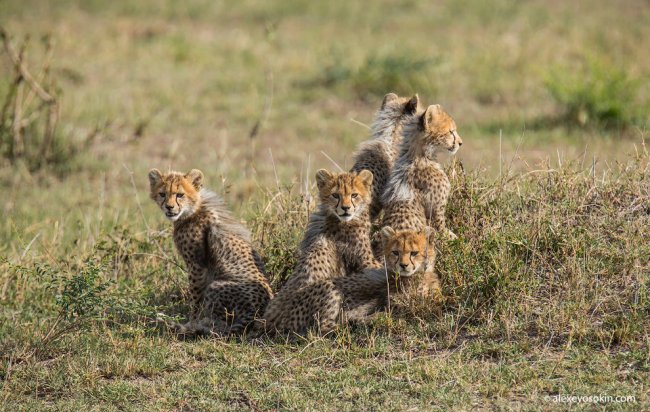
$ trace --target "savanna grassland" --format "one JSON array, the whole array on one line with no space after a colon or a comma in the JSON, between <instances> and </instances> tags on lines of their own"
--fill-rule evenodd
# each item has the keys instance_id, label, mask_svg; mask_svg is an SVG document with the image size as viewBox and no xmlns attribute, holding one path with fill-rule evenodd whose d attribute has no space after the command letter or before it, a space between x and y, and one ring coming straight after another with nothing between
<instances>
[{"instance_id":1,"label":"savanna grassland","mask_svg":"<svg viewBox=\"0 0 650 412\"><path fill-rule=\"evenodd\" d=\"M47 114L51 107L17 72L8 52L0 49L0 186L2 193L0 228L0 405L3 410L229 410L304 409L331 410L476 409L650 409L650 157L646 144L650 105L650 5L645 1L366 1L156 1L4 0L0 2L0 25L25 66L56 101L56 127L47 131ZM314 201L313 174L319 168L350 167L352 150L369 135L367 127L385 92L417 93L425 104L440 103L454 116L465 145L447 166L454 187L446 217L458 240L438 243L438 268L446 298L442 308L412 301L366 326L344 325L332 336L299 339L175 338L155 321L188 313L185 268L173 248L170 226L148 196L148 169L203 170L208 187L222 194L236 215L248 224L276 288L291 274L295 251ZM628 403L572 404L553 402L555 395L632 396Z\"/></svg>"}]
</instances>

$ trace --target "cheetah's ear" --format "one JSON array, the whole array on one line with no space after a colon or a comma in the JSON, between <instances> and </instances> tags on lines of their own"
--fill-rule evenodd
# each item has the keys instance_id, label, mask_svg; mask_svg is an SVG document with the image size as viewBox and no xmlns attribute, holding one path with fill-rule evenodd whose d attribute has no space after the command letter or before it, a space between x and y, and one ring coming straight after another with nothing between
<instances>
[{"instance_id":1,"label":"cheetah's ear","mask_svg":"<svg viewBox=\"0 0 650 412\"><path fill-rule=\"evenodd\" d=\"M389 239L394 236L396 232L395 231L391 226L386 226L381 229L381 234L384 241L388 240Z\"/></svg>"},{"instance_id":2,"label":"cheetah's ear","mask_svg":"<svg viewBox=\"0 0 650 412\"><path fill-rule=\"evenodd\" d=\"M373 179L373 175L371 171L363 169L365 170L362 170L358 173L357 178L361 180L361 183L365 185L366 187L370 187L372 185Z\"/></svg>"},{"instance_id":3,"label":"cheetah's ear","mask_svg":"<svg viewBox=\"0 0 650 412\"><path fill-rule=\"evenodd\" d=\"M398 95L394 93L389 93L385 95L382 102L381 109L383 110L387 104L398 99Z\"/></svg>"},{"instance_id":4,"label":"cheetah's ear","mask_svg":"<svg viewBox=\"0 0 650 412\"><path fill-rule=\"evenodd\" d=\"M193 185L196 190L200 190L203 186L203 179L204 175L203 174L200 170L196 169L193 169L183 176L185 177L184 178L188 180Z\"/></svg>"},{"instance_id":5,"label":"cheetah's ear","mask_svg":"<svg viewBox=\"0 0 650 412\"><path fill-rule=\"evenodd\" d=\"M412 115L416 114L417 110L419 106L419 98L418 94L415 94L407 103L405 106L404 113L407 114Z\"/></svg>"},{"instance_id":6,"label":"cheetah's ear","mask_svg":"<svg viewBox=\"0 0 650 412\"><path fill-rule=\"evenodd\" d=\"M150 185L150 189L153 191L157 185L161 182L162 178L162 174L159 170L154 168L150 170L148 176Z\"/></svg>"},{"instance_id":7,"label":"cheetah's ear","mask_svg":"<svg viewBox=\"0 0 650 412\"><path fill-rule=\"evenodd\" d=\"M316 177L317 186L320 192L322 190L333 180L334 176L332 173L325 169L321 169L317 171L316 176Z\"/></svg>"},{"instance_id":8,"label":"cheetah's ear","mask_svg":"<svg viewBox=\"0 0 650 412\"><path fill-rule=\"evenodd\" d=\"M442 111L442 107L438 104L428 106L425 112L422 116L420 121L421 125L425 130L431 128L433 124L435 124L437 118Z\"/></svg>"}]
</instances>

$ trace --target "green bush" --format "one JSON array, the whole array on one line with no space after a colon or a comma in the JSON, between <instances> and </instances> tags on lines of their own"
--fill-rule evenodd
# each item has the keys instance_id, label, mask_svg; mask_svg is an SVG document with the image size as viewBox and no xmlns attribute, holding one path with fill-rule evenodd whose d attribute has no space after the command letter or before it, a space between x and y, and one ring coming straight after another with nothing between
<instances>
[{"instance_id":1,"label":"green bush","mask_svg":"<svg viewBox=\"0 0 650 412\"><path fill-rule=\"evenodd\" d=\"M642 106L648 107L640 101L638 92L640 81L631 77L626 71L608 65L601 61L594 59L588 59L584 65L577 71L567 67L555 67L548 72L545 78L545 86L555 100L563 108L563 116L566 121L581 126L591 125L601 127L627 127L643 121L644 111Z\"/></svg>"}]
</instances>

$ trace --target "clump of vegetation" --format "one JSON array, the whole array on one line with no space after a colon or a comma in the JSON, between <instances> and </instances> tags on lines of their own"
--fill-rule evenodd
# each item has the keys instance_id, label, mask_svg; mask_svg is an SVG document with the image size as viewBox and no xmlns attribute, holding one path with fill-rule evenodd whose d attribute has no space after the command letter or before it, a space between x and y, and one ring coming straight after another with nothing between
<instances>
[{"instance_id":1,"label":"clump of vegetation","mask_svg":"<svg viewBox=\"0 0 650 412\"><path fill-rule=\"evenodd\" d=\"M650 286L646 274L650 268L650 245L643 240L650 237L650 190L648 154L644 152L628 163L616 168L598 171L595 164L585 169L572 164L522 175L509 175L496 181L487 181L477 172L465 174L457 163L449 171L449 176L456 176L452 184L453 192L448 209L451 226L460 239L451 242L439 241L436 267L442 279L445 299L442 307L417 299L399 299L393 310L394 322L387 332L392 333L408 324L421 328L447 344L455 345L467 334L486 339L511 340L558 346L579 342L607 349L612 346L632 344L642 336L647 325L641 314L650 312ZM304 208L298 198L279 193L254 220L255 237L262 240L261 249L276 287L291 273L294 253L306 222Z\"/></svg>"},{"instance_id":2,"label":"clump of vegetation","mask_svg":"<svg viewBox=\"0 0 650 412\"><path fill-rule=\"evenodd\" d=\"M599 172L594 166L585 170L573 165L504 178L491 185L472 175L457 174L449 208L452 224L460 239L451 243L441 242L437 267L444 281L447 301L443 317L455 319L454 325L477 326L481 335L509 339L515 338L561 345L577 341L606 348L619 344L630 344L642 336L645 326L639 315L650 310L648 271L650 267L650 245L642 240L650 236L650 191L648 154L644 153L629 164ZM457 337L458 329L445 331Z\"/></svg>"},{"instance_id":3,"label":"clump of vegetation","mask_svg":"<svg viewBox=\"0 0 650 412\"><path fill-rule=\"evenodd\" d=\"M45 52L40 68L36 69L30 67L27 57L29 39L24 40L16 49L7 32L0 26L0 37L5 55L13 68L13 72L6 87L6 91L0 97L0 158L13 164L20 163L24 164L29 172L33 172L48 166L61 166L60 170L68 169L72 159L81 148L60 132L58 128L60 107L59 98L60 92L52 75L53 45L49 36L42 38Z\"/></svg>"},{"instance_id":4,"label":"clump of vegetation","mask_svg":"<svg viewBox=\"0 0 650 412\"><path fill-rule=\"evenodd\" d=\"M253 238L257 241L257 247L262 256L274 290L278 290L291 274L296 263L296 251L302 238L308 219L310 208L315 200L308 194L295 194L290 186L284 190L278 190L276 194L270 193L266 202L262 202L263 208L254 211L250 224Z\"/></svg>"},{"instance_id":5,"label":"clump of vegetation","mask_svg":"<svg viewBox=\"0 0 650 412\"><path fill-rule=\"evenodd\" d=\"M21 301L21 306L29 313L36 309L43 322L37 326L31 325L32 330L27 341L0 340L0 352L12 355L11 363L31 362L52 356L59 351L64 341L81 332L91 333L98 327L103 326L136 328L143 330L152 330L160 322L172 319L159 312L161 308L150 301L142 290L135 294L124 288L124 284L118 286L110 276L114 256L105 255L102 259L91 256L79 264L72 264L69 269L56 268L48 264L37 263L33 265L13 264L4 259L0 264L6 271L6 279L33 283L33 288L28 291L22 291L20 298L13 296ZM26 333L21 326L15 333Z\"/></svg>"},{"instance_id":6,"label":"clump of vegetation","mask_svg":"<svg viewBox=\"0 0 650 412\"><path fill-rule=\"evenodd\" d=\"M358 68L350 68L339 58L332 64L325 68L319 83L328 87L343 85L352 88L360 99L376 98L378 96L382 96L388 91L393 91L399 94L409 95L416 92L432 94L435 92L435 85L431 80L431 67L435 65L436 60L431 58L416 58L413 53L404 53L400 54L370 54Z\"/></svg>"},{"instance_id":7,"label":"clump of vegetation","mask_svg":"<svg viewBox=\"0 0 650 412\"><path fill-rule=\"evenodd\" d=\"M581 126L612 127L628 127L642 122L646 120L648 105L640 102L639 92L640 80L633 78L623 69L611 66L602 61L593 58L589 59L577 70L566 67L556 67L548 71L545 80L545 86L552 96L562 109L564 119L569 123Z\"/></svg>"}]
</instances>

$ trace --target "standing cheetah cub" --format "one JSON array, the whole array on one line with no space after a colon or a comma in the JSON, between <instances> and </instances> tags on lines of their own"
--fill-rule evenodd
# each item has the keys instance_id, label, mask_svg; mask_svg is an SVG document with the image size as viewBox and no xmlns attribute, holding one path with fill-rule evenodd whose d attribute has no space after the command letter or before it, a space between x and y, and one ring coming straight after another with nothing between
<instances>
[{"instance_id":1,"label":"standing cheetah cub","mask_svg":"<svg viewBox=\"0 0 650 412\"><path fill-rule=\"evenodd\" d=\"M298 260L293 274L269 305L264 315L266 330L272 332L305 334L309 330L329 330L334 327L340 304L341 297L329 286L331 280L355 272L379 265L372 253L370 245L370 231L369 208L371 197L372 173L366 170L356 173L332 173L322 169L317 172L316 179L319 192L320 204L319 209L311 215L305 235L299 249Z\"/></svg>"},{"instance_id":2,"label":"standing cheetah cub","mask_svg":"<svg viewBox=\"0 0 650 412\"><path fill-rule=\"evenodd\" d=\"M404 98L390 92L384 97L381 107L376 114L371 127L371 139L362 143L354 156L354 165L351 169L352 172L358 172L362 170L367 170L373 173L372 200L370 208L370 217L372 221L376 219L383 207L381 197L398 154L399 146L402 139L402 126L409 119L415 116L419 108L419 99L417 94L410 98Z\"/></svg>"},{"instance_id":3,"label":"standing cheetah cub","mask_svg":"<svg viewBox=\"0 0 650 412\"><path fill-rule=\"evenodd\" d=\"M462 140L456 129L456 124L449 114L444 111L440 105L430 105L423 114L404 125L404 136L400 148L400 155L394 167L382 199L387 208L392 207L396 204L413 203L422 207L426 217L428 226L433 226L440 234L447 235L453 239L456 235L445 227L445 209L450 192L450 181L438 161L438 155L442 153L454 155L462 144Z\"/></svg>"},{"instance_id":4,"label":"standing cheetah cub","mask_svg":"<svg viewBox=\"0 0 650 412\"><path fill-rule=\"evenodd\" d=\"M174 242L188 269L191 300L190 322L178 328L181 333L196 333L210 331L221 333L239 332L263 312L272 294L260 257L252 247L249 233L227 210L224 203L215 193L203 188L203 173L195 169L186 174L171 172L164 174L153 168L149 173L151 196L169 220L173 222L173 236Z\"/></svg>"}]
</instances>

